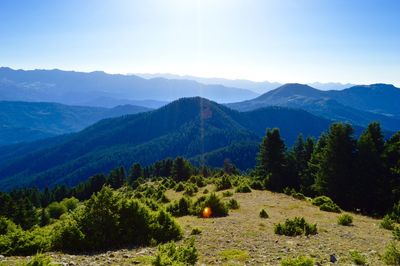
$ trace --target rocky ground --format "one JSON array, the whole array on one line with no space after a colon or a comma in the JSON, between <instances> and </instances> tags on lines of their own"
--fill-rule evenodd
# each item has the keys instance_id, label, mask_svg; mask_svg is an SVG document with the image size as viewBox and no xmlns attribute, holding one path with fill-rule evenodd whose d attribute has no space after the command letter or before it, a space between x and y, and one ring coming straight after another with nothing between
<instances>
[{"instance_id":1,"label":"rocky ground","mask_svg":"<svg viewBox=\"0 0 400 266\"><path fill-rule=\"evenodd\" d=\"M240 203L240 209L231 211L228 217L220 218L205 219L189 216L177 218L185 232L185 237L189 237L191 230L195 227L200 228L202 233L196 236L196 246L200 255L198 265L279 265L282 258L308 255L314 258L321 265L331 265L330 259L332 255L337 260L336 265L351 265L349 251L356 250L366 256L369 265L384 265L379 256L391 239L391 232L378 227L381 221L352 213L354 226L342 226L337 224L337 218L339 214L320 211L318 207L314 206L309 202L295 199L286 195L264 191L254 191L250 193L234 193L233 197ZM58 253L48 253L56 263L63 265L149 265L153 256L156 251L156 247L117 250L97 254L73 255ZM318 234L314 236L288 237L274 234L274 225L296 216L301 216L311 223L316 223L318 228ZM1 257L0 265L16 265L30 258L24 257ZM171 199L181 198L181 193L168 191L167 196ZM267 210L270 218L264 219L259 217L259 211L263 208ZM197 194L202 196L202 188ZM212 187L207 188L211 191Z\"/></svg>"}]
</instances>

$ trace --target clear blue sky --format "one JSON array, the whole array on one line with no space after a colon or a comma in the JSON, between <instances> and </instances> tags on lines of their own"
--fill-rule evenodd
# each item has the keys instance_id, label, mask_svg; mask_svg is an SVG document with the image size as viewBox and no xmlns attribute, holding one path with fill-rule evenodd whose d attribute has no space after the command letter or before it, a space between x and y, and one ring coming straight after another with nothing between
<instances>
[{"instance_id":1,"label":"clear blue sky","mask_svg":"<svg viewBox=\"0 0 400 266\"><path fill-rule=\"evenodd\" d=\"M369 83L382 82L400 85L400 1L369 0L163 0L0 0L0 65L23 69L50 68L87 71L102 70L112 73L166 73L185 74L209 77L240 78L286 82L334 82Z\"/></svg>"}]
</instances>

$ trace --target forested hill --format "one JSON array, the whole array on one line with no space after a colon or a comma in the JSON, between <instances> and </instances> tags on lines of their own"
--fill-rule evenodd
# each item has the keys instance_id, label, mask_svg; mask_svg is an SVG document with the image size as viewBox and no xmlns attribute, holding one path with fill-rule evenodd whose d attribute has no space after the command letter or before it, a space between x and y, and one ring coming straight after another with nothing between
<instances>
[{"instance_id":1,"label":"forested hill","mask_svg":"<svg viewBox=\"0 0 400 266\"><path fill-rule=\"evenodd\" d=\"M72 106L55 103L41 102L22 102L0 101L0 145L6 145L37 140L63 134L79 131L92 124L102 119L107 118L116 117L128 114L134 114L151 110L145 107L129 105L117 106L113 108L92 107L84 106Z\"/></svg>"},{"instance_id":2,"label":"forested hill","mask_svg":"<svg viewBox=\"0 0 400 266\"><path fill-rule=\"evenodd\" d=\"M268 106L279 106L302 109L318 116L337 121L348 122L354 125L365 127L372 121L378 121L384 129L391 131L398 131L400 128L400 89L388 84L375 84L363 86L354 86L350 88L338 91L324 91L318 90L307 85L293 83L283 85L276 89L268 92L254 99L236 103L228 104L228 107L241 111L247 111Z\"/></svg>"},{"instance_id":3,"label":"forested hill","mask_svg":"<svg viewBox=\"0 0 400 266\"><path fill-rule=\"evenodd\" d=\"M265 133L265 128L279 127L283 137L289 145L293 143L298 133L308 136L318 136L327 129L332 121L317 117L306 112L279 107L271 107L243 113L238 112L203 98L196 97L177 100L157 110L139 114L103 120L77 133L29 144L4 147L0 147L0 186L2 190L18 186L36 186L40 187L51 186L62 183L73 185L99 172L107 172L116 167L121 165L128 169L133 162L138 162L145 165L167 157L184 156L188 158L196 157L196 161L208 160L207 154L212 154L211 158L220 158L214 162L206 161L215 165L223 163L223 158L231 158L235 162L240 157L241 151L246 151L249 144L254 152L254 147ZM253 163L243 162L239 167L247 167ZM233 144L243 144L232 149ZM217 155L223 151L223 157ZM255 153L252 160L254 162Z\"/></svg>"}]
</instances>

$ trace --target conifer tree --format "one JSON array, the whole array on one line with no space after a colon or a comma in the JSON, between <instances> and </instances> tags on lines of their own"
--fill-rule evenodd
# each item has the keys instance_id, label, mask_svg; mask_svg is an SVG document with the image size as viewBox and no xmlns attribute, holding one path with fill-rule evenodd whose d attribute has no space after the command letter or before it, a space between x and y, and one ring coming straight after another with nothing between
<instances>
[{"instance_id":1,"label":"conifer tree","mask_svg":"<svg viewBox=\"0 0 400 266\"><path fill-rule=\"evenodd\" d=\"M287 170L287 166L286 149L284 142L281 138L279 129L267 129L265 137L263 138L257 158L256 174L265 181L266 187L274 191L282 191L284 187L288 186Z\"/></svg>"}]
</instances>

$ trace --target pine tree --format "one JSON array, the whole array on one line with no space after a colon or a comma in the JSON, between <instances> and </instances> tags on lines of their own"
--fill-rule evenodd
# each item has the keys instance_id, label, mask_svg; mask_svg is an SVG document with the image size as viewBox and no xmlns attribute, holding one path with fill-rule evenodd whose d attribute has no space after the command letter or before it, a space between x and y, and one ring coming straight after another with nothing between
<instances>
[{"instance_id":1,"label":"pine tree","mask_svg":"<svg viewBox=\"0 0 400 266\"><path fill-rule=\"evenodd\" d=\"M256 173L258 177L265 181L266 187L274 191L281 191L290 183L287 177L287 168L286 148L283 140L281 139L279 129L267 129L265 137L263 138L257 158Z\"/></svg>"},{"instance_id":2,"label":"pine tree","mask_svg":"<svg viewBox=\"0 0 400 266\"><path fill-rule=\"evenodd\" d=\"M133 184L132 183L143 175L143 171L141 165L138 163L136 163L132 165L128 179L129 184Z\"/></svg>"},{"instance_id":3,"label":"pine tree","mask_svg":"<svg viewBox=\"0 0 400 266\"><path fill-rule=\"evenodd\" d=\"M178 157L174 160L172 170L172 177L173 177L175 181L179 181L186 180L191 176L192 172L192 167L190 163L185 159L182 157Z\"/></svg>"},{"instance_id":4,"label":"pine tree","mask_svg":"<svg viewBox=\"0 0 400 266\"><path fill-rule=\"evenodd\" d=\"M357 206L367 213L378 212L378 210L383 210L385 205L387 205L390 200L390 194L391 194L389 182L387 175L384 170L383 159L383 155L385 142L379 123L371 123L365 131L361 135L357 143L358 151L358 168L357 175L359 179L357 187L358 189L353 192L357 194Z\"/></svg>"},{"instance_id":5,"label":"pine tree","mask_svg":"<svg viewBox=\"0 0 400 266\"><path fill-rule=\"evenodd\" d=\"M321 194L324 194L330 197L342 207L347 208L354 205L354 195L353 191L357 181L355 168L356 152L356 142L353 136L353 129L349 124L335 123L337 124L332 124L326 136L326 145L315 155L317 156L316 161L315 185L316 190Z\"/></svg>"}]
</instances>

